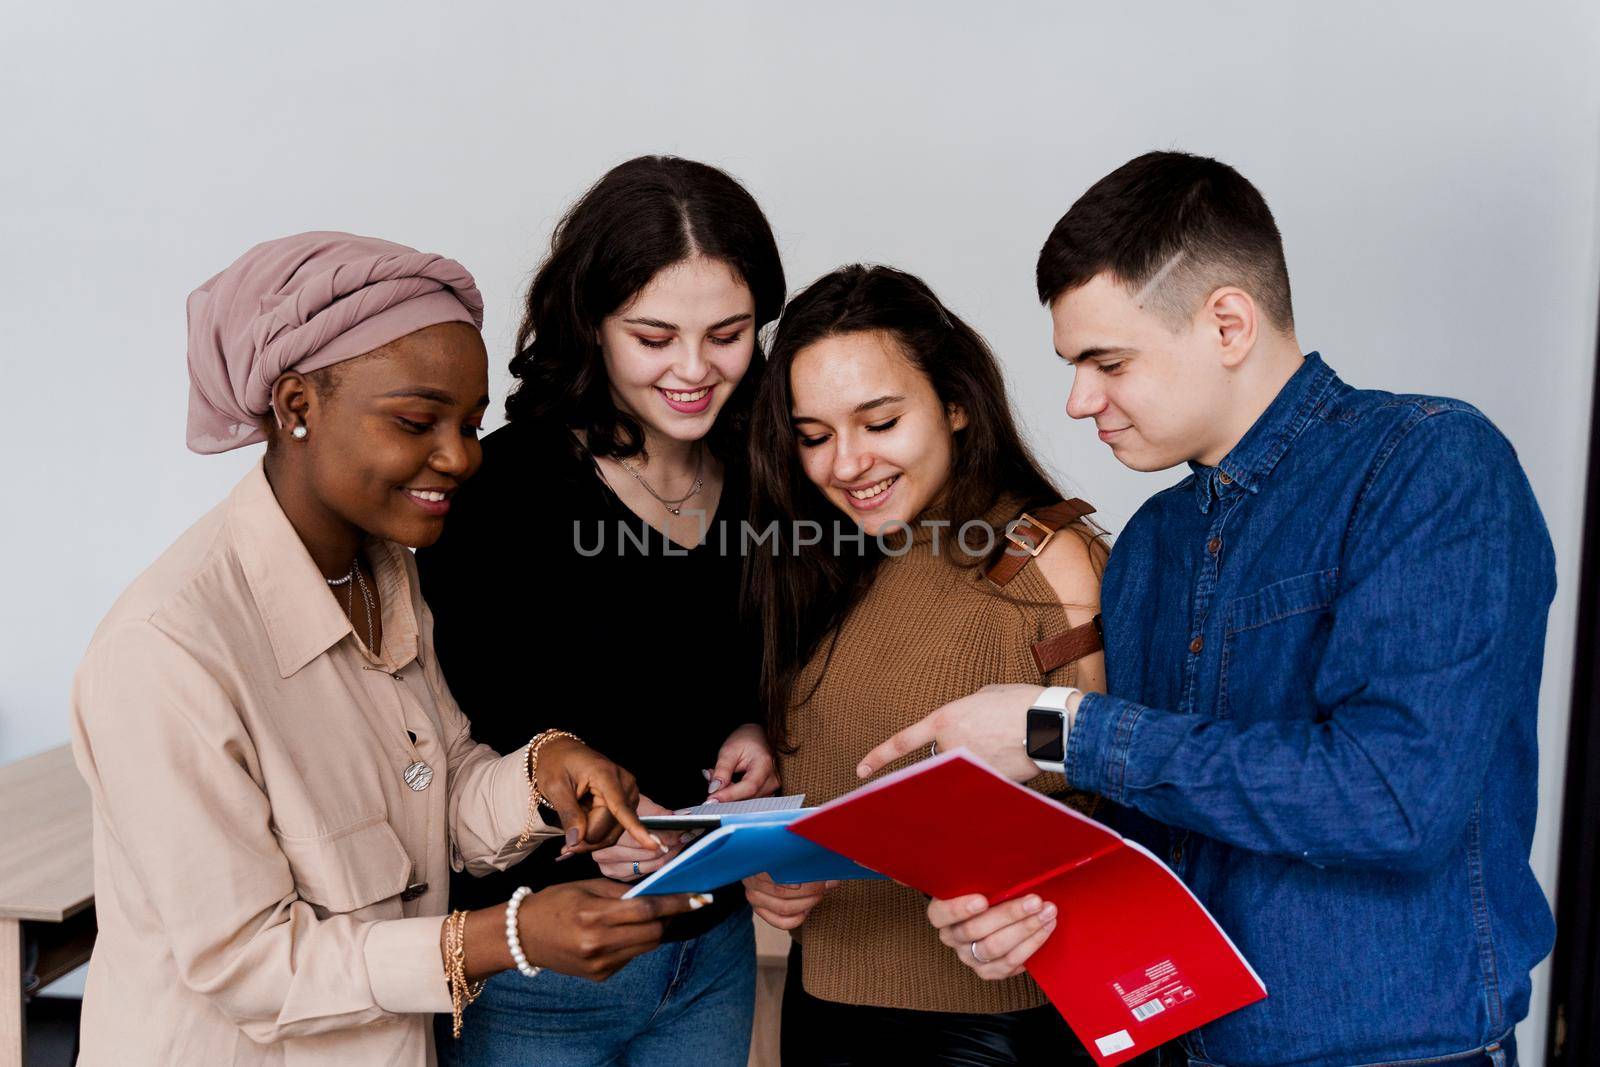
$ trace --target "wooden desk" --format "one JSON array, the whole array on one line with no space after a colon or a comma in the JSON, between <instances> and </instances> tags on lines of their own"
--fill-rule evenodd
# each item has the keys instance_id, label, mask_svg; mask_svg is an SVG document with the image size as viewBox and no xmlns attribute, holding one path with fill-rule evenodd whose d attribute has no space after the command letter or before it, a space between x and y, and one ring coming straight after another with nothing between
<instances>
[{"instance_id":1,"label":"wooden desk","mask_svg":"<svg viewBox=\"0 0 1600 1067\"><path fill-rule=\"evenodd\" d=\"M87 962L94 940L92 832L91 802L88 790L74 766L69 746L63 746L0 768L0 827L4 827L4 864L0 868L0 1067L23 1067L25 1027L21 990L24 937L34 940L40 948L36 971L43 986Z\"/></svg>"}]
</instances>

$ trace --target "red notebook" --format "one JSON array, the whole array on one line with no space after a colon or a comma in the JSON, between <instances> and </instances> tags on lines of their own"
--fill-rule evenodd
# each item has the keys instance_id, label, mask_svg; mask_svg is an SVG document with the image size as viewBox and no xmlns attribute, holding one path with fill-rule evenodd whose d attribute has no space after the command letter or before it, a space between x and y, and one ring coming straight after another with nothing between
<instances>
[{"instance_id":1,"label":"red notebook","mask_svg":"<svg viewBox=\"0 0 1600 1067\"><path fill-rule=\"evenodd\" d=\"M856 790L789 824L793 832L939 899L977 893L995 903L1031 892L1058 905L1057 929L1028 962L1028 971L1102 1067L1111 1067L1267 995L1264 985L1224 932L1172 871L1146 849L1058 802L1012 782L958 750L931 758Z\"/></svg>"}]
</instances>

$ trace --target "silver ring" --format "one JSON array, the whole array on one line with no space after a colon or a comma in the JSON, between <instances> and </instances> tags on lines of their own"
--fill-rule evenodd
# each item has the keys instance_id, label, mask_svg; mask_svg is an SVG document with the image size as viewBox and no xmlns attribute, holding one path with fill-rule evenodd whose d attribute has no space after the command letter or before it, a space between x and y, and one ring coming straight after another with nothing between
<instances>
[{"instance_id":1,"label":"silver ring","mask_svg":"<svg viewBox=\"0 0 1600 1067\"><path fill-rule=\"evenodd\" d=\"M632 874L636 877L641 874L638 860L632 863Z\"/></svg>"},{"instance_id":2,"label":"silver ring","mask_svg":"<svg viewBox=\"0 0 1600 1067\"><path fill-rule=\"evenodd\" d=\"M992 961L987 960L980 956L977 949L977 940L974 940L970 943L969 950L975 961L980 964L985 964Z\"/></svg>"},{"instance_id":3,"label":"silver ring","mask_svg":"<svg viewBox=\"0 0 1600 1067\"><path fill-rule=\"evenodd\" d=\"M929 753L930 758L936 756L937 756L937 741L930 742Z\"/></svg>"}]
</instances>

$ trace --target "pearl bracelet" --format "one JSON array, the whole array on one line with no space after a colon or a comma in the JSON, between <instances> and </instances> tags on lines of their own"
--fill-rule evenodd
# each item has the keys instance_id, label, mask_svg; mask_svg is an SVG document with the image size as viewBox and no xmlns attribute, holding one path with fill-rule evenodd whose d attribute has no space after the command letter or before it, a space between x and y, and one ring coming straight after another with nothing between
<instances>
[{"instance_id":1,"label":"pearl bracelet","mask_svg":"<svg viewBox=\"0 0 1600 1067\"><path fill-rule=\"evenodd\" d=\"M530 978L537 976L543 968L530 965L521 946L517 919L518 911L523 900L533 892L529 886L520 886L513 893L506 906L506 942L517 969L524 976Z\"/></svg>"}]
</instances>

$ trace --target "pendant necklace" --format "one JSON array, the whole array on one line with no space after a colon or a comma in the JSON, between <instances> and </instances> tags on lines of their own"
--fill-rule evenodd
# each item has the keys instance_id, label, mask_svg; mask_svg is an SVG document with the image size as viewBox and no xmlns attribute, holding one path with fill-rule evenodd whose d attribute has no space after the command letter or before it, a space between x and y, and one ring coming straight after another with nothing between
<instances>
[{"instance_id":1,"label":"pendant necklace","mask_svg":"<svg viewBox=\"0 0 1600 1067\"><path fill-rule=\"evenodd\" d=\"M694 482L688 493L681 497L673 499L667 499L658 494L646 480L639 469L635 467L625 459L619 457L618 462L672 515L677 516L681 515L682 505L700 492L703 484L702 473L703 469L704 449L703 445L697 444L697 459Z\"/></svg>"},{"instance_id":2,"label":"pendant necklace","mask_svg":"<svg viewBox=\"0 0 1600 1067\"><path fill-rule=\"evenodd\" d=\"M366 613L367 649L372 652L375 641L374 620L375 611L374 598L359 565L358 558L353 560L350 572L338 579L325 579L330 587L346 587L347 596L346 601L347 615L354 625L353 612L355 591L359 588ZM403 779L408 788L416 792L424 791L432 781L434 771L422 760L413 760L402 772Z\"/></svg>"}]
</instances>

